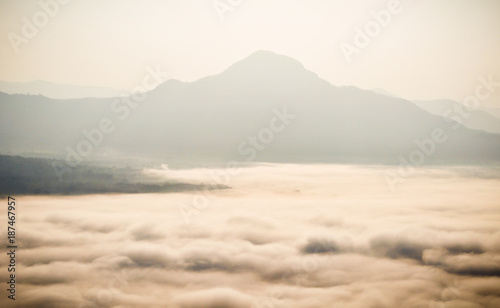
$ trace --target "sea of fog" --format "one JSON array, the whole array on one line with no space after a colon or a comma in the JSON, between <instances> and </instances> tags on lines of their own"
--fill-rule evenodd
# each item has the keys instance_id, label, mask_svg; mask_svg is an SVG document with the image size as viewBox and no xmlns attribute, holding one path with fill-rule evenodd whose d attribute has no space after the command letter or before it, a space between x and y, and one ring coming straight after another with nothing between
<instances>
[{"instance_id":1,"label":"sea of fog","mask_svg":"<svg viewBox=\"0 0 500 308\"><path fill-rule=\"evenodd\" d=\"M500 173L492 169L471 167L421 168L400 178L392 187L387 176L397 174L397 168L336 165L291 165L259 164L236 170L230 168L173 170L167 167L157 170L144 170L146 175L189 183L226 184L231 189L183 193L153 194L117 194L74 196L17 196L18 283L15 307L115 307L176 307L180 308L253 307L430 307L500 307ZM5 306L8 302L4 284L0 306ZM0 258L0 268L6 269L8 258ZM7 270L0 272L2 281L7 281Z\"/></svg>"}]
</instances>

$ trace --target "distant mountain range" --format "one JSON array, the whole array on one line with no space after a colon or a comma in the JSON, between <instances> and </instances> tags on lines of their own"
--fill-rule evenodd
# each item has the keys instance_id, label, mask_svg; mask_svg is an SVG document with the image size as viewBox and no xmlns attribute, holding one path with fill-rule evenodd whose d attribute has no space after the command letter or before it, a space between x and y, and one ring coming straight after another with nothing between
<instances>
[{"instance_id":1,"label":"distant mountain range","mask_svg":"<svg viewBox=\"0 0 500 308\"><path fill-rule=\"evenodd\" d=\"M464 114L461 118L461 122L465 127L473 129L482 130L488 132L500 134L500 108L477 107L475 110L469 110L464 107ZM454 115L450 112L454 110L455 106L463 106L460 103L452 100L440 99L442 100L415 100L413 101L416 105L432 114L444 117L448 116L450 117ZM375 93L391 97L400 98L400 97L380 88L372 89Z\"/></svg>"},{"instance_id":2,"label":"distant mountain range","mask_svg":"<svg viewBox=\"0 0 500 308\"><path fill-rule=\"evenodd\" d=\"M469 128L500 134L500 110L489 108L484 108L480 107L475 110L469 111L463 107L464 116L461 116L463 125ZM432 101L415 101L415 104L425 110L436 115L442 116L446 115L448 110L454 110L455 106L463 106L459 103L452 100L434 100Z\"/></svg>"},{"instance_id":3,"label":"distant mountain range","mask_svg":"<svg viewBox=\"0 0 500 308\"><path fill-rule=\"evenodd\" d=\"M483 130L491 133L500 134L500 108L496 108L478 107L477 109L473 110L464 109L464 115L460 117L463 125L468 128ZM417 106L435 115L443 117L449 117L453 116L452 112L456 106L463 106L460 103L449 99L442 99L440 100L417 100L413 101ZM391 97L402 98L385 90L380 88L372 89L375 93ZM465 109L465 106L461 107Z\"/></svg>"},{"instance_id":4,"label":"distant mountain range","mask_svg":"<svg viewBox=\"0 0 500 308\"><path fill-rule=\"evenodd\" d=\"M131 94L128 91L113 89L114 88L69 85L59 84L43 81L35 81L23 83L16 83L0 81L0 92L11 94L40 95L55 99L69 99L93 97L97 98L114 97Z\"/></svg>"},{"instance_id":5,"label":"distant mountain range","mask_svg":"<svg viewBox=\"0 0 500 308\"><path fill-rule=\"evenodd\" d=\"M443 143L435 143L432 151L425 155L425 163L444 162L497 161L500 157L500 135L472 129L450 122L419 107L413 102L352 87L336 87L306 69L295 59L260 50L217 75L206 77L191 83L169 80L146 94L143 101L130 96L126 101L122 98L63 100L54 100L47 97L0 94L0 151L45 151L67 155L72 151L89 152L92 156L107 150L111 153L149 157L159 157L166 162L180 158L193 161L214 160L224 161L229 159L282 162L377 162L398 163L401 156L406 158L421 147L423 140L431 140L438 129ZM82 131L93 132L102 124L110 133L104 133L101 142L96 133L91 147L92 138L85 137Z\"/></svg>"}]
</instances>

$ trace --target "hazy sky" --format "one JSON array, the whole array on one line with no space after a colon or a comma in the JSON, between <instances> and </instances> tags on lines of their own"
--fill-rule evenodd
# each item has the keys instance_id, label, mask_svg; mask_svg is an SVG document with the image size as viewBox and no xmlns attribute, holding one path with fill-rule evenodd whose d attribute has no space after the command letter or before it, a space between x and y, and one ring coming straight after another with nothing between
<instances>
[{"instance_id":1,"label":"hazy sky","mask_svg":"<svg viewBox=\"0 0 500 308\"><path fill-rule=\"evenodd\" d=\"M0 0L0 25L2 40L0 47L0 80L20 82L40 80L79 85L93 85L129 89L141 83L146 67L158 65L173 78L191 82L207 75L217 74L230 65L257 50L269 50L296 58L308 68L335 85L354 85L364 88L381 88L410 99L452 98L458 100L473 93L479 75L500 77L500 0L461 0L421 1L401 0L398 15L391 14L391 21L377 33L366 47L361 48L349 64L340 47L342 42L353 45L356 27L363 29L376 19L370 13L386 9L392 1L336 0L193 0L189 1L159 0L128 1L120 0L73 0L63 5L33 37L20 44L16 53L9 39L9 32L21 36L25 17L32 21L34 16L39 18L38 25L45 23L39 1ZM223 22L213 3L234 3L232 10L225 12ZM485 105L500 107L500 95L499 90Z\"/></svg>"}]
</instances>

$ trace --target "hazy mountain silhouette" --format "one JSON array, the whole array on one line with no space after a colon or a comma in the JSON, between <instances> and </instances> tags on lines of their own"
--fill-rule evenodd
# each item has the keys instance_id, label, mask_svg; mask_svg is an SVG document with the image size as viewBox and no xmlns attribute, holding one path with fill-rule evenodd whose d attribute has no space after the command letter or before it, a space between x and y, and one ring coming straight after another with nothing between
<instances>
[{"instance_id":1,"label":"hazy mountain silhouette","mask_svg":"<svg viewBox=\"0 0 500 308\"><path fill-rule=\"evenodd\" d=\"M217 75L206 77L191 83L169 80L148 93L143 101L119 102L111 99L52 100L43 97L1 94L0 132L2 141L0 150L51 151L66 153L68 145L74 149L78 142L85 139L81 131L97 128L102 118L109 118L115 127L113 132L104 136L104 140L98 147L129 154L160 157L166 161L179 157L186 159L245 160L250 158L248 146L241 146L249 136L257 135L261 129L268 128L276 111L292 113L295 117L283 131L275 133L274 139L254 158L259 161L304 162L398 162L398 156L406 157L416 149L415 140L430 139L433 129L440 128L445 131L447 141L436 146L436 151L425 161L469 161L498 160L500 156L500 135L460 127L455 129L441 117L430 114L409 101L351 87L336 87L321 79L314 73L307 70L295 59L260 50ZM137 108L128 107L137 103Z\"/></svg>"},{"instance_id":2,"label":"hazy mountain silhouette","mask_svg":"<svg viewBox=\"0 0 500 308\"><path fill-rule=\"evenodd\" d=\"M500 108L492 108L488 107L487 107L480 108L480 109L494 116L499 119L500 119Z\"/></svg>"},{"instance_id":3,"label":"hazy mountain silhouette","mask_svg":"<svg viewBox=\"0 0 500 308\"><path fill-rule=\"evenodd\" d=\"M469 128L481 130L488 132L500 134L500 119L491 114L491 111L480 107L475 110L470 111L462 107L466 116L461 116L463 125ZM415 101L415 104L423 109L428 111L433 114L440 116L448 115L448 117L456 113L454 110L455 106L461 106L461 104L452 100L434 100L432 101Z\"/></svg>"},{"instance_id":4,"label":"hazy mountain silhouette","mask_svg":"<svg viewBox=\"0 0 500 308\"><path fill-rule=\"evenodd\" d=\"M386 90L382 88L374 88L370 90L374 92L376 92L375 93L391 97L396 98L401 98L401 97Z\"/></svg>"},{"instance_id":5,"label":"hazy mountain silhouette","mask_svg":"<svg viewBox=\"0 0 500 308\"><path fill-rule=\"evenodd\" d=\"M24 83L16 82L10 82L0 81L0 92L11 94L40 95L56 99L71 99L91 97L103 98L121 96L127 93L126 91L106 87L86 86L80 86L60 84L38 80Z\"/></svg>"}]
</instances>

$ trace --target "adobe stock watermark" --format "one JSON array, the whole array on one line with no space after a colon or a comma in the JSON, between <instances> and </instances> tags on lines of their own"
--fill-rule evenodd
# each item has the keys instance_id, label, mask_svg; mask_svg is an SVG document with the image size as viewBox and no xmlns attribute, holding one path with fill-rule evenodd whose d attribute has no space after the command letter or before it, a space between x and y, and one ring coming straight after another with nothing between
<instances>
[{"instance_id":1,"label":"adobe stock watermark","mask_svg":"<svg viewBox=\"0 0 500 308\"><path fill-rule=\"evenodd\" d=\"M221 22L225 22L225 17L224 15L230 12L234 11L234 9L242 4L243 0L216 0L213 2L213 6Z\"/></svg>"},{"instance_id":2,"label":"adobe stock watermark","mask_svg":"<svg viewBox=\"0 0 500 308\"><path fill-rule=\"evenodd\" d=\"M31 18L24 17L21 19L22 23L21 29L19 34L12 32L7 33L7 37L14 51L17 53L19 52L19 47L23 44L28 44L31 39L35 38L38 34L41 28L45 27L49 23L50 19L54 18L60 11L61 7L69 3L71 0L40 0L38 4L40 8L39 10L35 12Z\"/></svg>"},{"instance_id":3,"label":"adobe stock watermark","mask_svg":"<svg viewBox=\"0 0 500 308\"><path fill-rule=\"evenodd\" d=\"M469 117L470 113L478 109L480 102L489 99L494 92L496 87L500 87L500 82L495 81L493 80L494 76L490 74L487 79L480 75L477 80L481 83L475 87L474 95L467 96L463 101L462 104L454 104L453 109L449 109L444 112L443 116L447 122L455 122L453 129L455 130L462 126L463 120Z\"/></svg>"},{"instance_id":4,"label":"adobe stock watermark","mask_svg":"<svg viewBox=\"0 0 500 308\"><path fill-rule=\"evenodd\" d=\"M115 131L116 127L113 121L109 118L105 117L100 120L98 127L88 130L85 129L81 131L83 138L73 147L68 145L66 149L65 164L62 164L57 161L53 162L52 165L57 176L62 183L62 177L65 173L70 172L87 157L91 155L95 148L99 147L104 140L106 135L110 134ZM142 84L137 86L132 89L133 94L129 96L114 99L111 104L111 111L122 121L126 120L134 109L138 107L140 102L145 100L149 91L153 90L156 86L165 81L168 77L168 73L162 72L157 65L154 69L148 66L146 69L147 74L142 78Z\"/></svg>"},{"instance_id":5,"label":"adobe stock watermark","mask_svg":"<svg viewBox=\"0 0 500 308\"><path fill-rule=\"evenodd\" d=\"M390 25L394 16L399 15L403 10L403 6L399 0L391 0L387 3L387 7L377 12L372 10L370 13L372 19L365 23L364 27L356 27L354 30L354 37L352 43L341 42L339 46L347 62L351 64L353 55L359 55L363 50L369 46L373 39L377 38L381 34L382 30Z\"/></svg>"},{"instance_id":6,"label":"adobe stock watermark","mask_svg":"<svg viewBox=\"0 0 500 308\"><path fill-rule=\"evenodd\" d=\"M246 158L245 161L250 162L254 161L260 151L264 151L269 144L273 142L277 134L282 133L295 117L297 116L288 112L285 106L280 110L273 108L274 116L270 119L268 127L262 128L254 135L248 137L247 140L243 141L238 145L237 150L238 154ZM215 193L211 191L208 187L197 193L192 199L190 204L179 204L178 208L185 224L189 224L193 215L198 216L202 210L207 208ZM233 161L229 161L223 170L216 171L210 174L214 185L222 185L229 186L232 177L239 175L241 172L241 162Z\"/></svg>"},{"instance_id":7,"label":"adobe stock watermark","mask_svg":"<svg viewBox=\"0 0 500 308\"><path fill-rule=\"evenodd\" d=\"M430 138L421 141L415 140L416 149L409 154L407 158L400 156L398 158L400 162L397 173L387 172L385 178L390 190L394 192L398 183L402 183L416 171L416 167L421 165L425 162L427 158L433 155L438 145L448 141L448 136L443 128L435 128L431 133ZM474 94L466 97L461 104L456 104L451 108L445 111L442 118L448 123L452 123L452 129L456 130L461 127L464 119L469 117L471 112L478 109L481 101L488 100L495 91L497 87L500 87L500 82L494 81L492 73L487 78L480 76L477 78L479 82L475 89Z\"/></svg>"}]
</instances>

